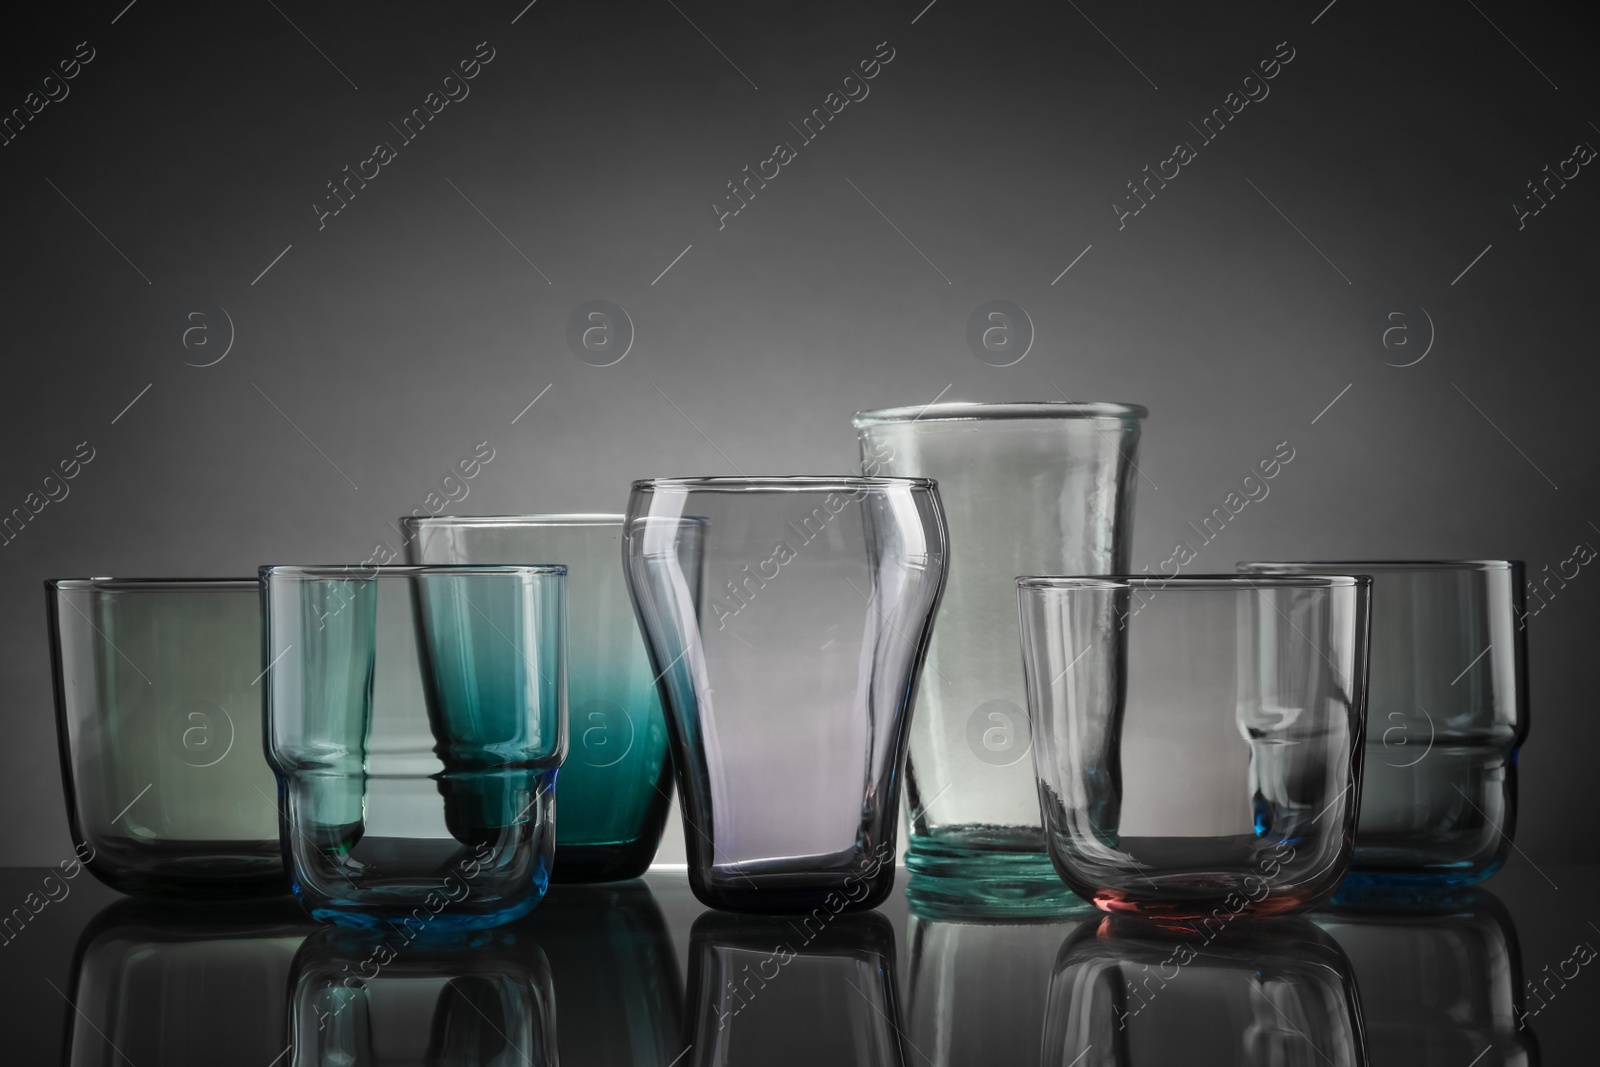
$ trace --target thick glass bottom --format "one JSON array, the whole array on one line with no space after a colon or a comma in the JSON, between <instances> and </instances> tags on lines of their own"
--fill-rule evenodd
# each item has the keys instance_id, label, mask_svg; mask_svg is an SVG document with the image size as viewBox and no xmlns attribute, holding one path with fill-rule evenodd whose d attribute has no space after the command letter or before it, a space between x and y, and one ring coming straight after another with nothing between
<instances>
[{"instance_id":1,"label":"thick glass bottom","mask_svg":"<svg viewBox=\"0 0 1600 1067\"><path fill-rule=\"evenodd\" d=\"M909 875L906 895L913 913L928 919L1034 917L1085 914L1095 909L1067 887L1049 859L1042 830L1031 833L1022 828L963 825L912 835L905 861Z\"/></svg>"},{"instance_id":2,"label":"thick glass bottom","mask_svg":"<svg viewBox=\"0 0 1600 1067\"><path fill-rule=\"evenodd\" d=\"M557 845L551 871L551 881L555 884L576 884L624 881L642 877L656 854L660 834L658 827L654 833L647 832L641 838L615 844L581 845Z\"/></svg>"},{"instance_id":3,"label":"thick glass bottom","mask_svg":"<svg viewBox=\"0 0 1600 1067\"><path fill-rule=\"evenodd\" d=\"M284 896L291 889L277 841L151 841L117 838L92 842L93 856L86 865L92 874L110 888L131 896L188 900L222 899L235 900ZM80 854L90 846L80 843Z\"/></svg>"}]
</instances>

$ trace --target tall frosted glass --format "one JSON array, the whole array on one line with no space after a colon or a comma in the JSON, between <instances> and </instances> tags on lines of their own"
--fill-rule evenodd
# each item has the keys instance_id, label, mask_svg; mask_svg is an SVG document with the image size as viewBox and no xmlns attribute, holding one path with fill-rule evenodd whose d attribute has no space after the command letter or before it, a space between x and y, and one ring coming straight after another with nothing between
<instances>
[{"instance_id":1,"label":"tall frosted glass","mask_svg":"<svg viewBox=\"0 0 1600 1067\"><path fill-rule=\"evenodd\" d=\"M623 518L620 514L404 518L409 562L427 564L564 564L568 569L568 673L571 750L561 773L560 831L552 873L554 882L590 882L628 879L641 875L654 857L669 808L672 785L666 726L648 657L627 592L621 558Z\"/></svg>"},{"instance_id":2,"label":"tall frosted glass","mask_svg":"<svg viewBox=\"0 0 1600 1067\"><path fill-rule=\"evenodd\" d=\"M46 582L46 590L66 807L77 855L97 877L118 891L137 895L193 897L271 895L289 891L279 850L275 782L262 752L261 627L257 583L253 580L129 580L97 578Z\"/></svg>"},{"instance_id":3,"label":"tall frosted glass","mask_svg":"<svg viewBox=\"0 0 1600 1067\"><path fill-rule=\"evenodd\" d=\"M1529 730L1526 635L1523 617L1523 564L1515 560L1240 563L1242 573L1267 576L1291 574L1362 574L1371 576L1371 665L1365 767L1350 884L1468 884L1488 878L1503 865L1513 846L1517 809L1517 756Z\"/></svg>"},{"instance_id":4,"label":"tall frosted glass","mask_svg":"<svg viewBox=\"0 0 1600 1067\"><path fill-rule=\"evenodd\" d=\"M944 906L957 915L980 911L1057 913L1078 906L1054 872L1047 854L1030 758L1032 744L1022 676L1013 578L1029 574L1099 575L1126 571L1131 537L1132 481L1144 407L1107 403L945 403L856 414L864 473L935 478L946 510L951 548L946 591L937 617L911 733L907 785L909 895L926 911Z\"/></svg>"}]
</instances>

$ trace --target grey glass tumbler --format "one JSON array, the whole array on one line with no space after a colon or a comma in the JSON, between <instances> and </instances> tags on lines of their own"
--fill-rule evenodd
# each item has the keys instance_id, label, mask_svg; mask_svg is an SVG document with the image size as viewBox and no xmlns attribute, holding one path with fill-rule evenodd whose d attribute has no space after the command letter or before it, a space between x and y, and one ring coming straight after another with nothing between
<instances>
[{"instance_id":1,"label":"grey glass tumbler","mask_svg":"<svg viewBox=\"0 0 1600 1067\"><path fill-rule=\"evenodd\" d=\"M121 892L143 896L230 897L286 894L290 887L279 848L276 786L262 749L263 703L260 608L255 579L135 580L93 578L45 583L62 768L69 825L79 857L99 879Z\"/></svg>"},{"instance_id":2,"label":"grey glass tumbler","mask_svg":"<svg viewBox=\"0 0 1600 1067\"><path fill-rule=\"evenodd\" d=\"M1360 574L1372 577L1371 665L1364 782L1349 884L1472 884L1498 871L1511 851L1517 812L1517 754L1529 730L1523 563L1513 560L1371 561L1241 563L1238 570L1249 575Z\"/></svg>"},{"instance_id":3,"label":"grey glass tumbler","mask_svg":"<svg viewBox=\"0 0 1600 1067\"><path fill-rule=\"evenodd\" d=\"M936 478L948 521L952 550L947 587L936 622L911 734L907 781L909 895L925 913L944 905L952 916L1013 913L1060 914L1078 906L1056 876L1046 851L1030 756L1032 744L1019 655L1014 578L1020 574L1119 574L1128 568L1135 461L1144 407L1106 403L942 403L857 413L853 420L859 436L864 473Z\"/></svg>"}]
</instances>

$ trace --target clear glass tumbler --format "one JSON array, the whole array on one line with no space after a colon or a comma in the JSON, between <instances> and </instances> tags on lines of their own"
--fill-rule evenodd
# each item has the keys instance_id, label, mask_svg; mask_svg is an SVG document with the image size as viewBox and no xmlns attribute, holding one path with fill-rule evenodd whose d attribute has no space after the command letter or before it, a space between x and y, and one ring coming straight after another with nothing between
<instances>
[{"instance_id":1,"label":"clear glass tumbler","mask_svg":"<svg viewBox=\"0 0 1600 1067\"><path fill-rule=\"evenodd\" d=\"M943 905L952 918L1013 913L1060 914L1077 905L1058 880L1048 859L1031 766L1032 739L1018 657L1013 578L1028 574L1113 574L1128 570L1135 458L1146 408L1114 403L946 403L857 413L855 417L865 474L936 478L953 546L946 591L938 615L910 739L906 795L909 835L907 892L924 910Z\"/></svg>"},{"instance_id":2,"label":"clear glass tumbler","mask_svg":"<svg viewBox=\"0 0 1600 1067\"><path fill-rule=\"evenodd\" d=\"M1499 869L1512 849L1517 811L1517 755L1529 731L1523 563L1513 560L1243 563L1238 570L1249 575L1362 574L1372 577L1372 650L1363 788L1350 881L1357 883L1466 885L1486 879Z\"/></svg>"},{"instance_id":3,"label":"clear glass tumbler","mask_svg":"<svg viewBox=\"0 0 1600 1067\"><path fill-rule=\"evenodd\" d=\"M554 787L567 744L564 634L565 567L547 566L327 567L262 567L268 714L267 755L281 786L281 841L297 894L315 917L345 925L420 931L500 925L533 908L547 887L555 830Z\"/></svg>"},{"instance_id":4,"label":"clear glass tumbler","mask_svg":"<svg viewBox=\"0 0 1600 1067\"><path fill-rule=\"evenodd\" d=\"M93 578L45 582L62 770L69 825L79 856L99 879L118 891L136 895L182 897L264 896L289 892L279 848L274 781L262 752L261 627L257 582L245 579L132 580Z\"/></svg>"},{"instance_id":5,"label":"clear glass tumbler","mask_svg":"<svg viewBox=\"0 0 1600 1067\"><path fill-rule=\"evenodd\" d=\"M1041 1062L1056 1067L1142 1067L1171 1064L1189 1067L1367 1067L1362 1004L1348 959L1333 939L1305 918L1241 922L1203 937L1188 929L1171 930L1136 918L1108 916L1081 929L1063 943L1050 983Z\"/></svg>"},{"instance_id":6,"label":"clear glass tumbler","mask_svg":"<svg viewBox=\"0 0 1600 1067\"><path fill-rule=\"evenodd\" d=\"M733 478L643 480L634 484L625 539L628 580L667 710L685 826L689 882L697 898L711 907L759 911L860 910L879 904L893 885L900 773L913 696L944 579L945 531L935 485L924 478ZM706 592L699 596L692 578L703 574Z\"/></svg>"},{"instance_id":7,"label":"clear glass tumbler","mask_svg":"<svg viewBox=\"0 0 1600 1067\"><path fill-rule=\"evenodd\" d=\"M568 567L568 673L571 750L561 773L561 827L551 876L556 883L611 881L638 877L647 869L657 849L670 804L671 766L665 721L648 656L628 596L621 560L622 515L532 515L522 516L402 518L409 562L421 564L524 564L550 560Z\"/></svg>"},{"instance_id":8,"label":"clear glass tumbler","mask_svg":"<svg viewBox=\"0 0 1600 1067\"><path fill-rule=\"evenodd\" d=\"M1360 577L1277 577L1196 576L1169 579L1040 577L1017 578L1028 702L1038 735L1034 758L1051 857L1066 885L1104 911L1224 924L1242 915L1282 913L1310 908L1334 892L1348 867L1357 806L1366 679L1369 578Z\"/></svg>"}]
</instances>

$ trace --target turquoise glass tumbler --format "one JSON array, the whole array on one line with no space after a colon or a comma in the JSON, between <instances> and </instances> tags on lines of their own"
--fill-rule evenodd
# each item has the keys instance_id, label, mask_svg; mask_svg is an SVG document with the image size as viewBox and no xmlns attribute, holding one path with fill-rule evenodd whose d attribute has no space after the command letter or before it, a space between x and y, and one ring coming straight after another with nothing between
<instances>
[{"instance_id":1,"label":"turquoise glass tumbler","mask_svg":"<svg viewBox=\"0 0 1600 1067\"><path fill-rule=\"evenodd\" d=\"M634 878L644 873L656 853L670 805L672 781L666 726L649 659L628 596L621 556L623 516L595 514L466 517L446 516L402 519L409 562L420 564L523 564L549 560L568 567L568 673L571 749L561 777L561 827L552 874L554 882L601 882Z\"/></svg>"},{"instance_id":2,"label":"turquoise glass tumbler","mask_svg":"<svg viewBox=\"0 0 1600 1067\"><path fill-rule=\"evenodd\" d=\"M565 567L554 566L264 567L261 572L268 717L266 755L279 780L281 841L296 893L316 918L344 925L383 929L398 923L440 930L495 926L534 908L547 886L555 834L554 786L567 746L565 660Z\"/></svg>"}]
</instances>

